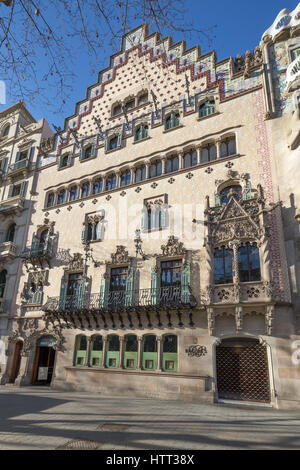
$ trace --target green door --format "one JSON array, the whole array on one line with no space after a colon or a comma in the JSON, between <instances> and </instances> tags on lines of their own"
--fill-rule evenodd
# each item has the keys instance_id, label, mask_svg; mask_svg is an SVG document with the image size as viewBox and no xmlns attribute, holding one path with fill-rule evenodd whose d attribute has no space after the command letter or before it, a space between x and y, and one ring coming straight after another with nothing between
<instances>
[{"instance_id":1,"label":"green door","mask_svg":"<svg viewBox=\"0 0 300 470\"><path fill-rule=\"evenodd\" d=\"M163 344L162 365L162 369L165 371L169 372L173 372L177 371L177 364L178 360L177 349L177 336L175 335L166 335L163 340Z\"/></svg>"},{"instance_id":2,"label":"green door","mask_svg":"<svg viewBox=\"0 0 300 470\"><path fill-rule=\"evenodd\" d=\"M156 336L154 335L147 335L144 339L143 349L142 362L142 369L145 370L156 370L157 368L157 345Z\"/></svg>"},{"instance_id":3,"label":"green door","mask_svg":"<svg viewBox=\"0 0 300 470\"><path fill-rule=\"evenodd\" d=\"M83 366L86 364L87 348L87 343L86 336L82 335L80 335L80 336L76 338L76 345L75 362L75 366Z\"/></svg>"},{"instance_id":4,"label":"green door","mask_svg":"<svg viewBox=\"0 0 300 470\"><path fill-rule=\"evenodd\" d=\"M124 360L123 364L125 369L135 369L137 368L138 358L138 344L136 335L127 335L125 339L125 345Z\"/></svg>"},{"instance_id":5,"label":"green door","mask_svg":"<svg viewBox=\"0 0 300 470\"><path fill-rule=\"evenodd\" d=\"M100 335L96 335L98 336L93 337L93 339L90 356L90 366L93 367L101 367L102 363L103 351L103 345L102 336Z\"/></svg>"},{"instance_id":6,"label":"green door","mask_svg":"<svg viewBox=\"0 0 300 470\"><path fill-rule=\"evenodd\" d=\"M106 358L106 367L109 368L118 368L120 363L120 345L119 336L115 335L110 335L108 338L108 342Z\"/></svg>"}]
</instances>

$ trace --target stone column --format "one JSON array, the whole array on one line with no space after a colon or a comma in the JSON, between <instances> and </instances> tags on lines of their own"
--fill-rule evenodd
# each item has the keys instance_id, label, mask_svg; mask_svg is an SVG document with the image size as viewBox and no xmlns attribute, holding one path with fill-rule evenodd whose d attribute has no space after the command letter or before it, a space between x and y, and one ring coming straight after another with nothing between
<instances>
[{"instance_id":1,"label":"stone column","mask_svg":"<svg viewBox=\"0 0 300 470\"><path fill-rule=\"evenodd\" d=\"M119 336L120 346L120 353L119 368L123 368L124 356L124 341L125 339L122 335L120 338Z\"/></svg>"},{"instance_id":2,"label":"stone column","mask_svg":"<svg viewBox=\"0 0 300 470\"><path fill-rule=\"evenodd\" d=\"M200 145L196 147L197 154L197 158L198 164L202 163L201 160L201 147L202 149L201 145Z\"/></svg>"},{"instance_id":3,"label":"stone column","mask_svg":"<svg viewBox=\"0 0 300 470\"><path fill-rule=\"evenodd\" d=\"M166 157L162 157L161 162L162 160L162 174L165 174L166 170L166 163L167 159Z\"/></svg>"},{"instance_id":4,"label":"stone column","mask_svg":"<svg viewBox=\"0 0 300 470\"><path fill-rule=\"evenodd\" d=\"M130 167L130 171L131 177L130 182L132 185L135 181L134 182L135 173L135 169L133 166L131 169Z\"/></svg>"},{"instance_id":5,"label":"stone column","mask_svg":"<svg viewBox=\"0 0 300 470\"><path fill-rule=\"evenodd\" d=\"M138 354L137 369L140 370L142 369L142 345L143 337L138 337Z\"/></svg>"},{"instance_id":6,"label":"stone column","mask_svg":"<svg viewBox=\"0 0 300 470\"><path fill-rule=\"evenodd\" d=\"M146 179L149 179L150 162L147 162L145 163L146 167Z\"/></svg>"},{"instance_id":7,"label":"stone column","mask_svg":"<svg viewBox=\"0 0 300 470\"><path fill-rule=\"evenodd\" d=\"M20 366L19 373L14 383L14 384L18 386L25 385L29 385L30 383L30 377L28 377L28 373L30 356L30 352L26 352L22 351L21 354L21 361Z\"/></svg>"},{"instance_id":8,"label":"stone column","mask_svg":"<svg viewBox=\"0 0 300 470\"><path fill-rule=\"evenodd\" d=\"M162 364L161 349L162 337L158 336L157 339L157 370L161 371L162 369Z\"/></svg>"},{"instance_id":9,"label":"stone column","mask_svg":"<svg viewBox=\"0 0 300 470\"><path fill-rule=\"evenodd\" d=\"M116 188L119 188L120 186L120 177L121 171L119 170L115 172L116 176Z\"/></svg>"},{"instance_id":10,"label":"stone column","mask_svg":"<svg viewBox=\"0 0 300 470\"><path fill-rule=\"evenodd\" d=\"M183 153L182 151L178 153L179 161L179 170L183 169L184 167L184 151Z\"/></svg>"},{"instance_id":11,"label":"stone column","mask_svg":"<svg viewBox=\"0 0 300 470\"><path fill-rule=\"evenodd\" d=\"M103 347L102 360L101 367L104 368L105 368L106 353L107 343L107 336L104 336L103 339Z\"/></svg>"},{"instance_id":12,"label":"stone column","mask_svg":"<svg viewBox=\"0 0 300 470\"><path fill-rule=\"evenodd\" d=\"M229 241L229 246L233 251L233 274L234 294L236 302L240 302L239 278L238 257L238 250L240 245L240 241L238 240L234 240L230 242Z\"/></svg>"},{"instance_id":13,"label":"stone column","mask_svg":"<svg viewBox=\"0 0 300 470\"><path fill-rule=\"evenodd\" d=\"M106 191L106 180L107 178L105 174L102 179L103 181L103 187L102 191Z\"/></svg>"},{"instance_id":14,"label":"stone column","mask_svg":"<svg viewBox=\"0 0 300 470\"><path fill-rule=\"evenodd\" d=\"M221 157L221 139L219 139L216 141L217 153L217 159L220 159Z\"/></svg>"},{"instance_id":15,"label":"stone column","mask_svg":"<svg viewBox=\"0 0 300 470\"><path fill-rule=\"evenodd\" d=\"M90 357L91 351L92 337L88 337L87 340L87 352L85 361L84 365L85 367L89 367L90 365Z\"/></svg>"}]
</instances>

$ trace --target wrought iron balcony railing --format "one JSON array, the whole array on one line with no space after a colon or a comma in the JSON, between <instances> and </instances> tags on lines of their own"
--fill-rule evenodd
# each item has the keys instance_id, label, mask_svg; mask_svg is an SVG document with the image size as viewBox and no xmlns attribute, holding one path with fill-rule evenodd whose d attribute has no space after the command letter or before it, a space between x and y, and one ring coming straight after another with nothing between
<instances>
[{"instance_id":1,"label":"wrought iron balcony railing","mask_svg":"<svg viewBox=\"0 0 300 470\"><path fill-rule=\"evenodd\" d=\"M142 289L131 291L114 291L103 294L88 294L81 297L77 295L62 297L49 297L42 309L46 312L56 312L91 311L104 310L112 312L116 312L129 309L135 309L139 308L146 309L195 307L197 303L193 295L189 286L185 288L178 286L170 286L157 289Z\"/></svg>"},{"instance_id":2,"label":"wrought iron balcony railing","mask_svg":"<svg viewBox=\"0 0 300 470\"><path fill-rule=\"evenodd\" d=\"M35 247L26 247L22 253L21 253L20 257L24 259L43 258L50 258L52 254L51 250L51 246L48 244L41 244Z\"/></svg>"},{"instance_id":3,"label":"wrought iron balcony railing","mask_svg":"<svg viewBox=\"0 0 300 470\"><path fill-rule=\"evenodd\" d=\"M9 174L16 172L17 172L20 170L28 170L30 166L30 160L28 159L23 159L9 166L8 173Z\"/></svg>"}]
</instances>

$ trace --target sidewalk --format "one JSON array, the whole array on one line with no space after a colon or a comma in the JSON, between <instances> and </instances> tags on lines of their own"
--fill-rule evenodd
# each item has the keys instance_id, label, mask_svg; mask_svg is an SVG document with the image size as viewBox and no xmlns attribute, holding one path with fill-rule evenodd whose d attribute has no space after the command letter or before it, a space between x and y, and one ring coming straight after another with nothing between
<instances>
[{"instance_id":1,"label":"sidewalk","mask_svg":"<svg viewBox=\"0 0 300 470\"><path fill-rule=\"evenodd\" d=\"M13 449L53 450L59 448L74 448L108 450L134 450L149 449L153 450L192 449L202 450L209 449L300 449L300 412L290 411L280 411L269 408L247 409L217 404L213 405L158 400L142 398L108 397L90 393L57 391L43 387L29 387L19 388L12 386L0 386L0 450Z\"/></svg>"}]
</instances>

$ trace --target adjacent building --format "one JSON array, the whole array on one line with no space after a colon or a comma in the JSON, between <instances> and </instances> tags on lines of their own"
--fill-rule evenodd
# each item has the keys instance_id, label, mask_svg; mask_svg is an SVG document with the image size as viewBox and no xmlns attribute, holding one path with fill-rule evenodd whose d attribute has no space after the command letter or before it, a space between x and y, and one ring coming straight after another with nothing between
<instances>
[{"instance_id":1,"label":"adjacent building","mask_svg":"<svg viewBox=\"0 0 300 470\"><path fill-rule=\"evenodd\" d=\"M300 407L299 330L299 206L299 95L300 5L292 12L283 10L254 51L218 62L215 52L202 55L198 46L187 50L184 42L174 44L171 38L149 33L146 24L123 36L120 51L111 57L109 67L100 72L97 83L88 88L85 99L76 104L74 114L66 119L63 130L41 144L35 175L36 187L31 193L31 209L27 243L21 254L23 265L14 308L10 313L6 337L7 361L2 381L18 384L49 384L56 388L210 402L232 400L258 402L281 408Z\"/></svg>"}]
</instances>

